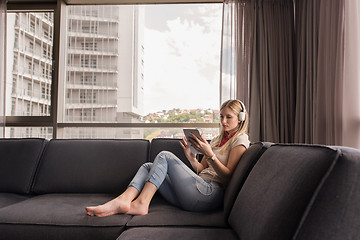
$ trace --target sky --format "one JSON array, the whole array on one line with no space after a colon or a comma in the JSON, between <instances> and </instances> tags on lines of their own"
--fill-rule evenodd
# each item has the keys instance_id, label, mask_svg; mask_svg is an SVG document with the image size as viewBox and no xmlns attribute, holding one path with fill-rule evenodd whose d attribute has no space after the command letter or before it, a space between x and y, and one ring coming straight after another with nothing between
<instances>
[{"instance_id":1,"label":"sky","mask_svg":"<svg viewBox=\"0 0 360 240\"><path fill-rule=\"evenodd\" d=\"M167 5L147 5L145 6L144 65L144 105L145 115L149 113L176 108L185 109L193 109L197 108L208 109L219 109L219 103L220 53L222 10L222 4L184 4L180 5L169 4Z\"/></svg>"}]
</instances>

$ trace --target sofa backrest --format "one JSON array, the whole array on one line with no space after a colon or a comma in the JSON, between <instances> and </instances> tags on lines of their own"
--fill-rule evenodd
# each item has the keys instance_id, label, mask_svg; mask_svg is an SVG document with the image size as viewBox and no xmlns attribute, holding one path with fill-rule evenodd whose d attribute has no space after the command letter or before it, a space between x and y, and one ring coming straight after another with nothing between
<instances>
[{"instance_id":1,"label":"sofa backrest","mask_svg":"<svg viewBox=\"0 0 360 240\"><path fill-rule=\"evenodd\" d=\"M341 147L337 147L341 152L340 157L332 171L324 182L316 197L309 206L295 237L294 240L306 240L310 239L314 240L321 239L331 240L346 239L359 239L360 233L360 150L351 148Z\"/></svg>"},{"instance_id":2,"label":"sofa backrest","mask_svg":"<svg viewBox=\"0 0 360 240\"><path fill-rule=\"evenodd\" d=\"M240 239L253 240L274 240L291 239L294 235L302 217L307 207L318 188L324 180L335 164L339 155L339 151L330 147L311 145L274 145L265 151L256 164L249 175L238 196L231 211L229 218L229 223Z\"/></svg>"},{"instance_id":3,"label":"sofa backrest","mask_svg":"<svg viewBox=\"0 0 360 240\"><path fill-rule=\"evenodd\" d=\"M87 139L53 139L49 143L40 162L32 191L37 194L48 193L119 193L126 189L126 188L140 166L147 161L149 149L149 141L145 140L103 140L99 139L93 140Z\"/></svg>"},{"instance_id":4,"label":"sofa backrest","mask_svg":"<svg viewBox=\"0 0 360 240\"><path fill-rule=\"evenodd\" d=\"M0 139L0 192L27 194L30 192L30 188L42 153L45 146L48 141L44 139L27 138L23 139Z\"/></svg>"},{"instance_id":5,"label":"sofa backrest","mask_svg":"<svg viewBox=\"0 0 360 240\"><path fill-rule=\"evenodd\" d=\"M162 151L169 151L176 155L179 159L183 161L190 169L193 169L191 165L187 159L184 153L183 149L180 144L181 139L161 138L156 138L151 141L150 150L150 161L153 162L156 156Z\"/></svg>"},{"instance_id":6,"label":"sofa backrest","mask_svg":"<svg viewBox=\"0 0 360 240\"><path fill-rule=\"evenodd\" d=\"M224 216L226 221L229 216L231 210L238 194L246 179L254 166L260 157L265 151L267 149L272 145L272 143L264 142L257 142L251 144L249 148L244 153L234 171L230 181L226 188L224 199Z\"/></svg>"}]
</instances>

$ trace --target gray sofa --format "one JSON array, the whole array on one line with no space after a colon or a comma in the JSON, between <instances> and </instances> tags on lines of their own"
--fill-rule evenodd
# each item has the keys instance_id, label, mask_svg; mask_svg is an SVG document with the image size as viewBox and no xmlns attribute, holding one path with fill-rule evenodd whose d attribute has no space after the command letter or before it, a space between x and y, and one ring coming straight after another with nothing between
<instances>
[{"instance_id":1,"label":"gray sofa","mask_svg":"<svg viewBox=\"0 0 360 240\"><path fill-rule=\"evenodd\" d=\"M312 145L253 143L241 159L226 190L223 208L210 212L186 212L169 204L157 194L151 204L149 214L144 216L117 215L103 218L86 216L84 206L101 204L113 198L123 191L140 166L147 161L152 161L160 151L167 150L172 152L189 165L177 140L171 139L155 139L151 142L144 140L86 140L0 139L0 239L68 239L201 239L279 240L284 239L307 240L360 239L360 150L348 148Z\"/></svg>"}]
</instances>

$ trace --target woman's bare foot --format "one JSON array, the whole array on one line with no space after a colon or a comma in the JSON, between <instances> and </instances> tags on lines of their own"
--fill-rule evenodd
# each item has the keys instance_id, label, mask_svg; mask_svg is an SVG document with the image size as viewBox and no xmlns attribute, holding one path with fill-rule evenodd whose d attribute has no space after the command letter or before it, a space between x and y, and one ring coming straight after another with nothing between
<instances>
[{"instance_id":1,"label":"woman's bare foot","mask_svg":"<svg viewBox=\"0 0 360 240\"><path fill-rule=\"evenodd\" d=\"M95 216L102 217L109 216L117 214L126 213L130 210L131 201L126 200L120 196L102 205L88 207L84 208L86 209L86 214L90 216Z\"/></svg>"},{"instance_id":2,"label":"woman's bare foot","mask_svg":"<svg viewBox=\"0 0 360 240\"><path fill-rule=\"evenodd\" d=\"M126 212L126 214L133 215L146 215L148 214L149 204L142 201L138 199L137 199L131 203L130 208L128 212Z\"/></svg>"}]
</instances>

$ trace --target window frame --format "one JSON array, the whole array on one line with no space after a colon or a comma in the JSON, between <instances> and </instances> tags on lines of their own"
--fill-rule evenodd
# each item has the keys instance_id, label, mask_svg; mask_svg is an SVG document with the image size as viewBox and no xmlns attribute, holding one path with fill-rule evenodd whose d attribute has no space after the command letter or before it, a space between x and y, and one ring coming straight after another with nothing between
<instances>
[{"instance_id":1,"label":"window frame","mask_svg":"<svg viewBox=\"0 0 360 240\"><path fill-rule=\"evenodd\" d=\"M53 56L52 63L52 69L51 73L52 77L51 92L51 107L49 116L6 116L5 127L52 127L53 139L58 138L58 129L72 128L145 128L218 128L220 123L132 123L119 123L71 122L60 122L59 119L62 119L62 109L58 100L59 92L64 83L60 83L59 79L65 79L59 69L65 66L61 61L61 47L67 47L60 45L66 43L63 38L65 34L60 34L66 32L65 25L65 18L66 6L71 5L84 4L88 5L97 4L167 4L192 3L196 4L203 3L222 3L222 0L135 0L108 0L104 1L98 0L92 0L88 1L80 0L61 0L56 2L52 1L46 2L35 1L31 2L18 2L9 0L7 4L7 12L33 12L31 11L54 12L54 18L53 51L51 55L50 48L48 54Z\"/></svg>"}]
</instances>

